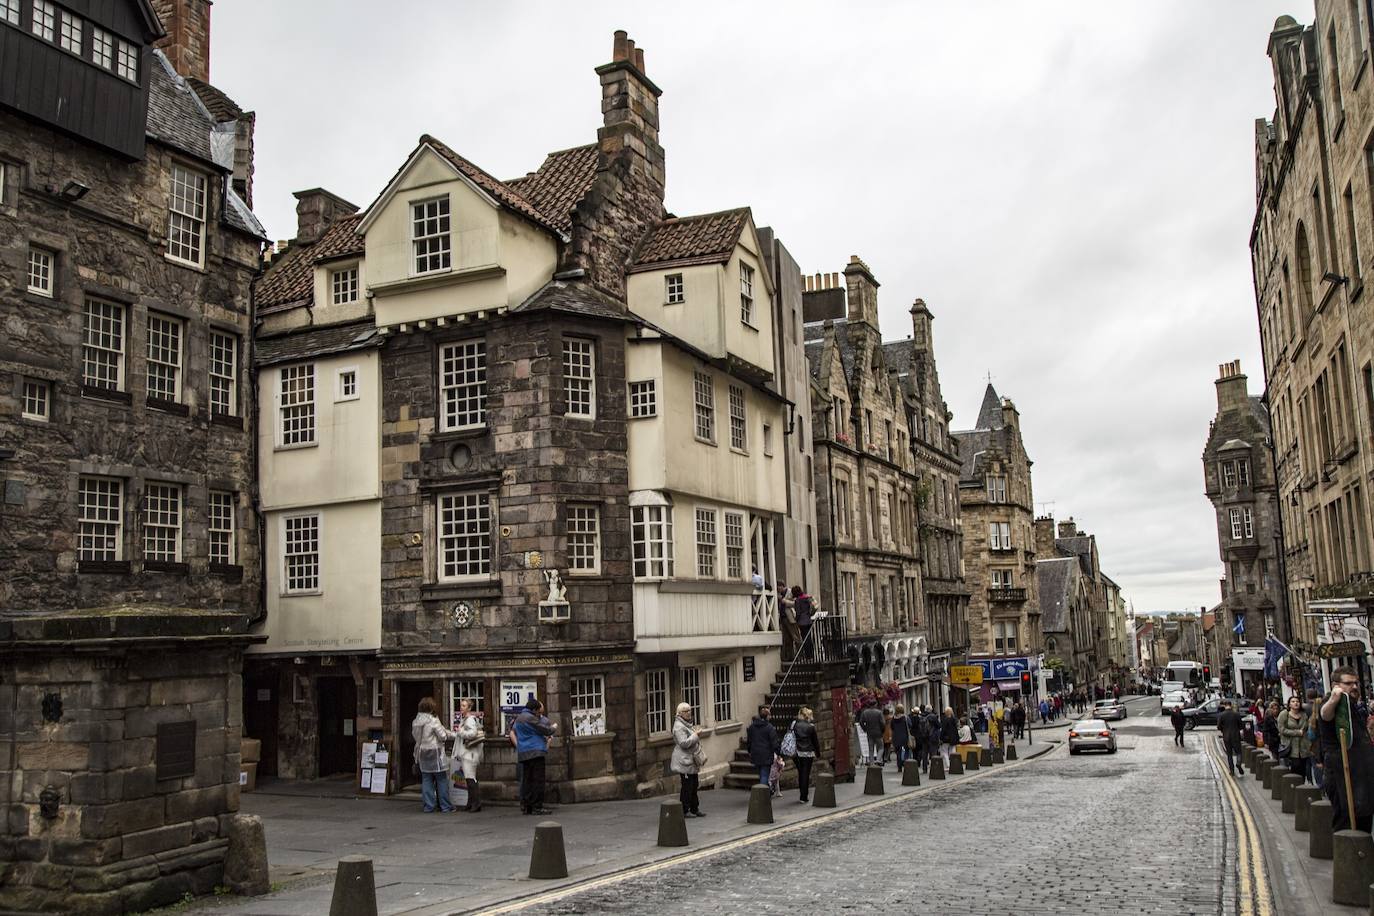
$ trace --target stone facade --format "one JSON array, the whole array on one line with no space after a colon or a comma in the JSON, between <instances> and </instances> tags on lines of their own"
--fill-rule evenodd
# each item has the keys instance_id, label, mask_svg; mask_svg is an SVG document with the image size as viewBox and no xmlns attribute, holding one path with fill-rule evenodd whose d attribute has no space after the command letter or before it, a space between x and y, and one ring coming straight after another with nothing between
<instances>
[{"instance_id":1,"label":"stone facade","mask_svg":"<svg viewBox=\"0 0 1374 916\"><path fill-rule=\"evenodd\" d=\"M1269 44L1277 106L1272 118L1255 121L1256 207L1250 241L1274 452L1284 551L1281 568L1270 572L1286 580L1289 631L1295 639L1310 646L1319 636L1313 601L1356 599L1370 603L1360 575L1371 571L1371 510L1367 485L1374 470L1370 402L1374 372L1374 313L1364 289L1374 248L1374 220L1367 162L1367 139L1374 124L1374 82L1367 77L1371 25L1364 5L1317 0L1313 25L1304 27L1287 15L1276 20Z\"/></svg>"},{"instance_id":2,"label":"stone facade","mask_svg":"<svg viewBox=\"0 0 1374 916\"><path fill-rule=\"evenodd\" d=\"M1019 425L1019 414L1010 399L1000 399L991 384L987 385L975 429L953 433L961 458L959 489L962 516L964 573L969 591L969 650L971 655L1035 656L1043 650L1035 568L1036 544L1033 527L1032 463L1024 450Z\"/></svg>"},{"instance_id":3,"label":"stone facade","mask_svg":"<svg viewBox=\"0 0 1374 916\"><path fill-rule=\"evenodd\" d=\"M1243 617L1243 633L1232 637L1236 645L1262 646L1269 630L1286 643L1292 638L1289 615L1284 612L1285 595L1280 579L1282 536L1279 526L1279 504L1270 441L1269 413L1261 398L1248 396L1247 377L1241 373L1238 361L1222 365L1216 385L1218 411L1211 423L1202 457L1205 492L1215 509L1220 556L1225 572L1220 610L1226 628L1232 631Z\"/></svg>"}]
</instances>

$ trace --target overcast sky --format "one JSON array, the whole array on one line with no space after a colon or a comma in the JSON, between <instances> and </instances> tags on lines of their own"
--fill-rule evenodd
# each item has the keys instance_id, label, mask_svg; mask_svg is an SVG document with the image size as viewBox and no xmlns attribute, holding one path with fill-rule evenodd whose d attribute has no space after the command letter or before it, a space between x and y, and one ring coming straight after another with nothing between
<instances>
[{"instance_id":1,"label":"overcast sky","mask_svg":"<svg viewBox=\"0 0 1374 916\"><path fill-rule=\"evenodd\" d=\"M648 75L661 87L661 140L667 155L667 207L681 215L749 204L759 225L772 225L806 272L840 271L851 254L863 256L878 278L885 337L908 336L910 303L919 295L934 310L937 361L956 430L973 424L989 371L999 393L1016 401L1031 458L1037 511L1075 519L1097 539L1103 564L1141 613L1215 604L1221 572L1213 511L1204 495L1200 457L1215 406L1217 364L1239 358L1255 395L1264 390L1247 245L1254 208L1253 121L1274 111L1266 38L1281 12L1310 23L1312 2L1162 0L1057 2L719 3L661 4L396 0L385 15L360 0L218 0L213 9L212 81L257 115L255 208L275 239L294 235L294 191L321 185L365 207L426 131L501 178L535 170L546 152L591 142L602 117L595 66L610 60L612 31L623 27L645 52Z\"/></svg>"}]
</instances>

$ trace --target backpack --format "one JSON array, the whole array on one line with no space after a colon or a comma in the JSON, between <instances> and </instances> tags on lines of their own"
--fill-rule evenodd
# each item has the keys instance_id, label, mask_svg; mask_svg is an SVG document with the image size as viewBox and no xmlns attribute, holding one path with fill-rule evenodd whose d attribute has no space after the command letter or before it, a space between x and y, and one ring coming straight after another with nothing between
<instances>
[{"instance_id":1,"label":"backpack","mask_svg":"<svg viewBox=\"0 0 1374 916\"><path fill-rule=\"evenodd\" d=\"M797 744L795 730L795 719L781 741L781 755L785 757L791 757L795 756L797 749Z\"/></svg>"}]
</instances>

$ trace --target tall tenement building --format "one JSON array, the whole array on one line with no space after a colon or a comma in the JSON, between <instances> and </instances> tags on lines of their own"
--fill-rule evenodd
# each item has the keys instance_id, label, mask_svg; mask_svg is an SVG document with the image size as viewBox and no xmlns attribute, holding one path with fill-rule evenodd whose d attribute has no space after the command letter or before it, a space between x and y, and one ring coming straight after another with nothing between
<instances>
[{"instance_id":1,"label":"tall tenement building","mask_svg":"<svg viewBox=\"0 0 1374 916\"><path fill-rule=\"evenodd\" d=\"M1361 618L1372 605L1369 483L1374 464L1374 306L1364 280L1374 278L1374 173L1368 139L1374 127L1374 81L1368 78L1372 28L1367 4L1316 0L1314 24L1304 27L1287 15L1276 20L1269 44L1277 106L1272 118L1256 120L1255 138L1257 207L1251 233L1252 267L1261 335L1282 528L1285 550L1271 574L1284 577L1292 635L1304 643L1347 640L1334 625L1353 613Z\"/></svg>"}]
</instances>

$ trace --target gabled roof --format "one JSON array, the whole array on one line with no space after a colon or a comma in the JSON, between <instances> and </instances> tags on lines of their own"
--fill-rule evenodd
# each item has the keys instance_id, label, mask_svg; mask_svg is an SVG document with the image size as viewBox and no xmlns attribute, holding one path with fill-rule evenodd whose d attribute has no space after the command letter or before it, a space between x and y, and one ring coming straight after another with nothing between
<instances>
[{"instance_id":1,"label":"gabled roof","mask_svg":"<svg viewBox=\"0 0 1374 916\"><path fill-rule=\"evenodd\" d=\"M254 343L258 365L268 365L381 346L382 339L371 317L357 321L295 331L269 337L258 337Z\"/></svg>"},{"instance_id":2,"label":"gabled roof","mask_svg":"<svg viewBox=\"0 0 1374 916\"><path fill-rule=\"evenodd\" d=\"M314 282L314 267L322 261L349 256L362 256L364 249L364 239L355 232L362 216L354 214L338 219L328 227L321 239L309 245L293 245L274 259L255 286L256 304L260 312L271 312L283 307L313 304Z\"/></svg>"},{"instance_id":3,"label":"gabled roof","mask_svg":"<svg viewBox=\"0 0 1374 916\"><path fill-rule=\"evenodd\" d=\"M646 234L632 260L631 272L673 266L687 266L725 262L729 260L751 214L748 207L684 217L671 217L660 223Z\"/></svg>"},{"instance_id":4,"label":"gabled roof","mask_svg":"<svg viewBox=\"0 0 1374 916\"><path fill-rule=\"evenodd\" d=\"M1071 603L1073 579L1076 566L1072 558L1038 560L1035 565L1036 582L1040 606L1042 631L1046 633L1060 633L1068 631L1068 609Z\"/></svg>"},{"instance_id":5,"label":"gabled roof","mask_svg":"<svg viewBox=\"0 0 1374 916\"><path fill-rule=\"evenodd\" d=\"M582 316L611 320L633 322L638 320L626 310L623 304L583 283L559 280L555 279L546 284L518 306L511 309L511 314L517 314L541 311L553 311Z\"/></svg>"},{"instance_id":6,"label":"gabled roof","mask_svg":"<svg viewBox=\"0 0 1374 916\"><path fill-rule=\"evenodd\" d=\"M506 186L522 196L552 220L563 233L571 232L571 213L590 188L595 178L599 150L595 143L584 146L549 153L539 169L523 177L504 181Z\"/></svg>"},{"instance_id":7,"label":"gabled roof","mask_svg":"<svg viewBox=\"0 0 1374 916\"><path fill-rule=\"evenodd\" d=\"M900 375L906 375L910 373L915 351L913 340L906 340L886 342L881 344L887 366L891 370L895 371Z\"/></svg>"},{"instance_id":8,"label":"gabled roof","mask_svg":"<svg viewBox=\"0 0 1374 916\"><path fill-rule=\"evenodd\" d=\"M186 77L187 82L195 92L216 122L234 121L244 115L244 110L222 91L208 83L193 77Z\"/></svg>"}]
</instances>

